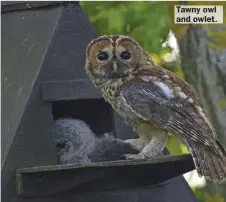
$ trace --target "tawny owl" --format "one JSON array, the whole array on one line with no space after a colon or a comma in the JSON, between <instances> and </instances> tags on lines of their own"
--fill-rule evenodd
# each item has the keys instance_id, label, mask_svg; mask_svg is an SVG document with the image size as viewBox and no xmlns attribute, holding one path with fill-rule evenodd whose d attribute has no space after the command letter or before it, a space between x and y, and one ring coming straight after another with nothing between
<instances>
[{"instance_id":1,"label":"tawny owl","mask_svg":"<svg viewBox=\"0 0 226 202\"><path fill-rule=\"evenodd\" d=\"M192 88L183 80L179 78L171 72L156 65L150 57L136 41L126 36L109 35L111 36L102 36L91 41L87 47L86 52L86 59L85 70L88 75L95 86L100 89L105 100L110 103L120 116L121 116L129 123L144 142L149 142L138 155L130 154L126 155L126 159L142 159L149 158L155 155L159 155L164 147L167 137L167 131L171 132L183 142L189 149L192 155L198 174L209 180L220 183L226 180L226 151L217 139L216 133L212 125L205 115L200 105L198 97Z\"/></svg>"}]
</instances>

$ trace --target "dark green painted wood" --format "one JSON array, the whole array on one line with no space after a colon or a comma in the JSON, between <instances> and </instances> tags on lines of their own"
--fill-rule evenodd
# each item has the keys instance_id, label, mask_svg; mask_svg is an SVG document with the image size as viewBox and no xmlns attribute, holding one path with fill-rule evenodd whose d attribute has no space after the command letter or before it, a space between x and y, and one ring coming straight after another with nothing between
<instances>
[{"instance_id":1,"label":"dark green painted wood","mask_svg":"<svg viewBox=\"0 0 226 202\"><path fill-rule=\"evenodd\" d=\"M14 201L20 201L16 194L16 181L15 172L18 167L37 165L41 165L56 164L55 152L49 143L51 142L52 110L51 103L45 103L42 101L41 88L38 77L41 70L42 63L44 59L50 43L59 21L64 6L60 6L54 8L42 10L29 10L17 12L9 12L2 14L2 138L2 201L9 202Z\"/></svg>"},{"instance_id":2,"label":"dark green painted wood","mask_svg":"<svg viewBox=\"0 0 226 202\"><path fill-rule=\"evenodd\" d=\"M80 6L71 3L64 11L60 23L58 27L58 31L53 39L53 42L49 50L48 59L47 57L43 65L48 66L41 74L41 80L49 82L52 81L67 81L81 79L88 79L87 75L86 75L84 70L85 58L85 51L86 47L91 40L97 36L96 32L90 23L87 17L83 12Z\"/></svg>"},{"instance_id":3,"label":"dark green painted wood","mask_svg":"<svg viewBox=\"0 0 226 202\"><path fill-rule=\"evenodd\" d=\"M43 172L56 172L66 170L64 171L69 171L74 170L74 171L83 169L84 168L92 168L90 169L97 168L103 168L120 167L122 170L124 167L137 166L147 165L160 164L175 162L176 163L182 161L189 161L189 164L190 163L192 159L190 154L185 154L183 155L170 155L158 156L151 158L153 159L145 160L139 160L135 161L127 160L123 160L107 162L98 162L86 164L75 164L55 165L43 166L39 166L24 168L17 169L17 173L20 174L38 173ZM194 168L193 164L191 167Z\"/></svg>"},{"instance_id":4,"label":"dark green painted wood","mask_svg":"<svg viewBox=\"0 0 226 202\"><path fill-rule=\"evenodd\" d=\"M86 79L79 79L75 81L64 81L42 82L42 92L43 100L46 101L52 101L67 100L86 99L93 99L102 98L102 96L99 90L95 89L93 85L90 80Z\"/></svg>"},{"instance_id":5,"label":"dark green painted wood","mask_svg":"<svg viewBox=\"0 0 226 202\"><path fill-rule=\"evenodd\" d=\"M57 6L57 5L65 3L66 2L58 1L26 1L1 1L1 6L2 6L1 10L2 14L4 12L9 12L11 11L16 12L14 11L28 10L40 8L44 7Z\"/></svg>"},{"instance_id":6,"label":"dark green painted wood","mask_svg":"<svg viewBox=\"0 0 226 202\"><path fill-rule=\"evenodd\" d=\"M64 165L23 168L17 170L17 186L18 194L28 197L36 197L54 195L73 189L76 193L83 192L105 191L114 190L122 190L130 188L136 188L148 186L168 180L179 175L190 171L194 169L194 167L191 155L168 155L164 156L158 156L146 161L120 161L86 164Z\"/></svg>"},{"instance_id":7,"label":"dark green painted wood","mask_svg":"<svg viewBox=\"0 0 226 202\"><path fill-rule=\"evenodd\" d=\"M7 13L2 14L1 24L2 28L1 34L2 38L2 93L2 136L1 134L2 142L2 167L5 163L5 161L13 141L26 107L35 82L39 73L42 62L52 38L60 17L62 8L58 7L48 10L36 10L19 12Z\"/></svg>"},{"instance_id":8,"label":"dark green painted wood","mask_svg":"<svg viewBox=\"0 0 226 202\"><path fill-rule=\"evenodd\" d=\"M8 153L6 162L2 170L2 175L1 179L2 185L2 202L14 202L18 200L16 193L16 169L21 167L25 167L43 165L50 165L56 164L55 148L51 145L52 127L52 110L51 103L43 103L41 96L41 90L40 85L36 82L31 98L29 102L29 106L25 113L23 117L20 125L17 132L16 137L13 144L10 149L10 152Z\"/></svg>"}]
</instances>

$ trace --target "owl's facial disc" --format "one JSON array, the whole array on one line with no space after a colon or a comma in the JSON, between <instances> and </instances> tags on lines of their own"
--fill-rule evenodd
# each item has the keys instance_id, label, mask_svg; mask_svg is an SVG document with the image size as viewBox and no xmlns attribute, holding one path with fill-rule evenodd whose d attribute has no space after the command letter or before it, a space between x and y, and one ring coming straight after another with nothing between
<instances>
[{"instance_id":1,"label":"owl's facial disc","mask_svg":"<svg viewBox=\"0 0 226 202\"><path fill-rule=\"evenodd\" d=\"M108 52L102 51L100 51L97 55L97 59L101 65L100 66L101 69L97 72L102 72L105 77L110 78L121 78L127 76L128 74L131 70L129 63L131 60L131 52L127 51L122 51L119 56L116 56L114 52L112 53L114 54L108 54Z\"/></svg>"},{"instance_id":2,"label":"owl's facial disc","mask_svg":"<svg viewBox=\"0 0 226 202\"><path fill-rule=\"evenodd\" d=\"M118 36L102 36L92 41L87 48L86 52L89 59L91 65L92 73L96 78L103 79L109 79L120 78L125 77L135 70L139 66L140 56L140 51L136 42L132 42L128 37Z\"/></svg>"}]
</instances>

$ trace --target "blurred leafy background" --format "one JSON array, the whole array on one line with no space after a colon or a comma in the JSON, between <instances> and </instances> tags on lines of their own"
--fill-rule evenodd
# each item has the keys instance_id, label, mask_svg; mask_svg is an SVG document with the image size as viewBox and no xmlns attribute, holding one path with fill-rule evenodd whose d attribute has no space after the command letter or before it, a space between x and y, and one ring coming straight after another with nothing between
<instances>
[{"instance_id":1,"label":"blurred leafy background","mask_svg":"<svg viewBox=\"0 0 226 202\"><path fill-rule=\"evenodd\" d=\"M148 52L155 62L172 71L182 78L185 79L197 90L201 97L201 101L206 112L210 117L217 130L221 142L226 146L226 131L225 127L226 123L226 58L226 23L222 25L179 25L173 23L173 6L181 3L179 2L163 2L159 1L147 2L138 1L128 2L109 1L111 2L81 2L81 6L99 35L118 34L128 35L138 41L144 49ZM200 179L195 171L193 171L185 175L185 176L200 202L226 202L226 186L221 186L210 183L206 183L204 179ZM174 136L170 136L168 140L167 146L172 154L188 153L187 148L177 140ZM195 5L223 5L226 10L226 2L186 2L186 4ZM223 58L223 67L216 64L216 56ZM212 53L213 58L209 64L205 62ZM211 96L220 97L212 101ZM201 54L203 52L209 52L208 56ZM219 83L219 75L224 76ZM211 70L206 67L211 65ZM223 21L226 22L226 14ZM192 54L194 51L196 55ZM219 88L217 91L215 87ZM216 95L210 93L217 93ZM205 101L209 99L208 103Z\"/></svg>"}]
</instances>

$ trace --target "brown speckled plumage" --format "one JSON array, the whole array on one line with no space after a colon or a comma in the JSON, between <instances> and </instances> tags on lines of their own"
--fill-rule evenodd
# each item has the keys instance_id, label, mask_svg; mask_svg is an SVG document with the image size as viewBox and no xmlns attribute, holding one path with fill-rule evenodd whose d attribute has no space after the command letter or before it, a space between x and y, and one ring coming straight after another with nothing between
<instances>
[{"instance_id":1,"label":"brown speckled plumage","mask_svg":"<svg viewBox=\"0 0 226 202\"><path fill-rule=\"evenodd\" d=\"M196 168L200 176L204 176L209 180L216 182L222 182L226 180L226 151L217 139L216 133L212 125L203 112L197 95L193 89L184 81L171 72L156 65L150 57L141 47L137 42L130 38L125 36L109 36L102 36L94 40L87 46L86 55L86 62L85 69L87 74L95 86L100 89L105 100L110 103L115 110L128 122L131 124L135 132L143 139L152 141L141 154L139 158L145 158L145 155L149 157L158 153L162 148L162 144L165 140L163 135L166 131L170 131L184 143L189 149L193 157ZM159 143L159 148L155 147ZM154 152L156 148L158 152Z\"/></svg>"}]
</instances>

